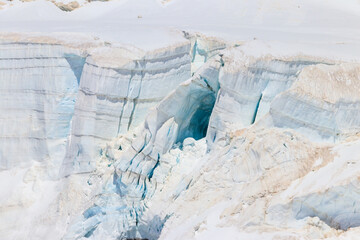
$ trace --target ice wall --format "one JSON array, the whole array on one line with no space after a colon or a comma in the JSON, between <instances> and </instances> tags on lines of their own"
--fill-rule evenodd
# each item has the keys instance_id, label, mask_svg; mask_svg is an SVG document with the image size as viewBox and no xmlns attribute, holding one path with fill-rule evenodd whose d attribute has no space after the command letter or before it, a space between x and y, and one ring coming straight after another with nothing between
<instances>
[{"instance_id":1,"label":"ice wall","mask_svg":"<svg viewBox=\"0 0 360 240\"><path fill-rule=\"evenodd\" d=\"M360 125L358 116L359 104L356 93L358 88L358 64L341 64L322 59L299 56L288 58L281 58L269 56L258 58L245 55L239 50L234 49L230 52L224 50L224 67L221 71L219 79L220 87L215 106L211 116L207 136L209 148L217 141L228 141L229 133L232 129L244 128L258 122L263 126L269 127L271 126L296 129L303 134L317 141L328 141L333 142L357 132Z\"/></svg>"},{"instance_id":2,"label":"ice wall","mask_svg":"<svg viewBox=\"0 0 360 240\"><path fill-rule=\"evenodd\" d=\"M80 77L84 61L81 51L54 44L20 43L14 43L3 41L0 45L0 162L0 168L6 169L18 166L29 166L31 161L50 162L55 166L59 166L59 160L63 158L65 153L65 143L71 127L70 123L73 115Z\"/></svg>"},{"instance_id":3,"label":"ice wall","mask_svg":"<svg viewBox=\"0 0 360 240\"><path fill-rule=\"evenodd\" d=\"M100 144L110 140L118 135L123 134L140 124L148 113L150 108L157 103L180 84L191 76L190 42L186 41L182 43L146 53L136 49L116 49L112 48L98 49L87 58L82 75L72 126L72 130L66 156L62 168L62 175L81 172L86 172L94 170L96 158L100 157Z\"/></svg>"},{"instance_id":4,"label":"ice wall","mask_svg":"<svg viewBox=\"0 0 360 240\"><path fill-rule=\"evenodd\" d=\"M211 148L213 142L226 139L227 133L233 129L237 129L249 126L257 121L269 112L270 104L275 96L289 88L297 79L299 71L306 66L317 63L315 60L306 60L299 58L288 59L269 56L257 58L243 54L241 50L235 48L224 52L224 67L221 72L219 80L220 84L220 88L214 109L212 113L207 136L208 143Z\"/></svg>"},{"instance_id":5,"label":"ice wall","mask_svg":"<svg viewBox=\"0 0 360 240\"><path fill-rule=\"evenodd\" d=\"M53 169L54 175L62 162L60 172L61 176L79 172L86 172L94 170L94 162L100 155L100 145L140 124L147 114L148 110L184 81L191 77L191 43L186 39L160 49L146 51L130 46L109 46L101 41L88 39L80 44L73 40L68 41L36 35L26 36L12 34L2 36L0 80L2 95L2 120L0 158L1 168L9 168L31 162L35 160L57 165Z\"/></svg>"},{"instance_id":6,"label":"ice wall","mask_svg":"<svg viewBox=\"0 0 360 240\"><path fill-rule=\"evenodd\" d=\"M310 66L304 69L299 76L299 80L292 88L280 95L271 103L270 116L266 121L269 121L271 125L284 128L292 128L315 140L322 141L330 141L334 142L356 133L359 132L360 122L360 118L359 114L360 110L358 91L359 91L359 77L360 69L358 64L341 64L332 66L319 64L315 66Z\"/></svg>"}]
</instances>

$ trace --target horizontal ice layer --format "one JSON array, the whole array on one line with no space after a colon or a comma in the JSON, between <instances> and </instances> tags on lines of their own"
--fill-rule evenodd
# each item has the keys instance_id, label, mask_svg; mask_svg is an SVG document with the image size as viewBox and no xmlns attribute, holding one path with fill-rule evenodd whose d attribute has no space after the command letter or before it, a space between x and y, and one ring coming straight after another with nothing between
<instances>
[{"instance_id":1,"label":"horizontal ice layer","mask_svg":"<svg viewBox=\"0 0 360 240\"><path fill-rule=\"evenodd\" d=\"M51 162L57 166L65 153L65 141L70 132L71 123L81 73L84 62L84 58L79 50L54 44L20 43L13 43L2 41L0 47L0 168L4 169L19 166L29 165L33 161Z\"/></svg>"},{"instance_id":2,"label":"horizontal ice layer","mask_svg":"<svg viewBox=\"0 0 360 240\"><path fill-rule=\"evenodd\" d=\"M214 142L225 137L230 130L242 128L251 125L266 114L269 110L271 102L276 95L290 88L297 79L298 72L307 65L314 64L314 60L310 60L298 58L278 58L270 56L259 58L244 55L239 49L234 48L230 50L224 51L224 67L220 74L220 88L214 109L212 113L207 136L208 142L210 146Z\"/></svg>"},{"instance_id":3,"label":"horizontal ice layer","mask_svg":"<svg viewBox=\"0 0 360 240\"><path fill-rule=\"evenodd\" d=\"M341 64L339 65L322 65L310 66L302 70L299 76L299 81L294 84L292 88L275 98L271 104L269 121L271 125L278 127L296 129L303 134L315 140L319 140L336 141L356 133L360 131L360 99L359 95L360 85L360 66L357 64Z\"/></svg>"},{"instance_id":4,"label":"horizontal ice layer","mask_svg":"<svg viewBox=\"0 0 360 240\"><path fill-rule=\"evenodd\" d=\"M71 135L62 169L63 175L80 172L87 172L94 169L96 157L100 157L100 144L128 131L140 124L148 113L150 108L155 105L182 82L191 77L190 41L185 40L184 42L150 52L144 52L135 48L100 48L93 51L87 59L82 74L77 102L76 101Z\"/></svg>"}]
</instances>

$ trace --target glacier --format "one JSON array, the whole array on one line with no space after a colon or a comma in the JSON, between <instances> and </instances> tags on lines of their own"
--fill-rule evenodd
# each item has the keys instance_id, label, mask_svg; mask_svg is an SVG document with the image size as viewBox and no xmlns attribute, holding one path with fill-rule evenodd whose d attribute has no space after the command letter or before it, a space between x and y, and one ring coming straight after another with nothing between
<instances>
[{"instance_id":1,"label":"glacier","mask_svg":"<svg viewBox=\"0 0 360 240\"><path fill-rule=\"evenodd\" d=\"M261 67L245 66L246 76L229 71L240 63L233 60L233 55L242 56L238 61L244 61L247 65L249 57L242 54L240 49L232 49L213 57L199 68L192 78L180 85L156 106L145 119L144 125L131 134L132 140L119 139L112 147L107 147L104 157L114 164L114 172L112 180L88 211L95 212L89 217L97 220L90 221L85 215L74 223L66 237L70 239L79 237L79 229L83 229L81 233L88 236L89 228L93 239L109 236L113 238L120 237L157 239L165 226L163 234L166 238L177 238L170 233L186 223L178 221L190 219L194 212L183 206L184 202L191 202L190 208L196 206L200 212L232 199L241 199L242 204L253 205L241 215L241 221L236 223L244 227L254 224L268 223L260 213L249 219L246 214L254 214L254 208L261 209L265 207L262 197L285 190L292 181L303 177L312 171L317 160L332 155L329 148L320 145L332 143L332 139L323 139L319 142L317 138L302 129L298 134L298 127L276 126L269 126L269 118L275 116L272 111L272 105L289 91L296 88L305 79L311 79L307 72L317 68L329 68L327 73L334 71L340 80L357 81L349 78L352 70L356 71L358 65L325 65L316 61L288 60L269 59L266 66L259 58L254 62ZM329 219L322 213L315 213L301 207L305 213L298 213L296 209L299 203L308 205L317 201L294 199L296 205L292 205L293 218L298 219L317 216L328 225L343 229L357 223L356 215L350 219L341 220L342 212L353 211L356 205L338 207L335 216ZM265 81L263 88L255 87L255 98L246 97L253 102L244 101L244 91L249 94L253 92L245 87L235 87L228 83L224 84L227 79L236 79L236 84L256 83L257 79ZM268 93L269 97L262 99L260 90L266 93L273 82L285 86L276 88L277 93ZM281 218L276 206L269 208L269 217ZM308 208L330 213L329 206L323 205ZM350 122L356 126L356 114L347 114ZM175 153L183 151L195 156L183 158ZM238 97L225 101L219 100L227 94ZM329 83L335 80L327 75L319 79ZM238 104L236 113L227 107L234 103ZM223 192L219 195L219 187L216 182L225 184ZM110 224L119 226L116 231L107 229ZM202 125L209 126L207 133L199 133L203 129ZM342 96L341 88L333 88L339 92L332 96ZM203 192L199 200L188 200ZM190 166L181 162L193 160ZM341 105L337 105L337 111L343 112ZM282 226L273 220L269 222L277 226ZM122 202L120 211L114 209ZM282 108L283 111L290 111L294 108ZM209 204L201 207L206 198ZM321 127L316 134L324 134ZM312 130L312 125L308 124L304 126ZM292 124L297 124L299 120L294 119ZM211 134L223 136L218 139ZM315 76L322 74L318 69ZM193 159L198 154L201 159ZM311 89L315 95L320 93ZM274 142L274 138L283 143ZM260 73L264 78L255 75ZM232 74L239 77L228 77ZM213 129L220 132L212 133ZM305 137L310 137L312 143ZM184 211L190 214L184 216ZM337 193L338 198L343 194ZM194 236L186 235L189 239ZM179 213L180 217L173 217ZM120 215L114 218L113 214ZM352 134L356 134L354 128ZM344 204L348 203L338 200Z\"/></svg>"},{"instance_id":2,"label":"glacier","mask_svg":"<svg viewBox=\"0 0 360 240\"><path fill-rule=\"evenodd\" d=\"M358 227L356 184L352 178L355 170L342 181L327 184L328 191L307 189L297 192L294 188L301 188L314 173L330 172L331 164L348 165L336 155L358 132L358 81L359 65L311 56L273 56L259 57L246 52L246 45L235 45L201 35L186 32L182 42L164 48L148 51L123 45L112 46L100 40L91 40L86 48L42 36L31 42L16 42L12 36L4 36L2 56L3 108L11 108L3 122L3 127L15 120L20 127L3 129L2 167L8 171L16 171L17 167L30 169L24 173L25 185L19 189L27 189L29 183L41 181L38 192L48 188L58 192L46 205L46 212L53 217L46 229L54 223L61 239L119 239L126 238L175 239L192 238L207 232L204 222L214 211L227 221L228 228L235 220L237 228L228 231L250 232L266 226L272 231L289 234L287 229L300 229L313 238L326 234L335 236L337 231ZM22 155L16 154L21 144L8 139L20 139L23 146ZM22 203L27 195L12 196ZM42 230L32 237L47 237ZM53 78L54 84L44 82ZM9 230L4 237L14 234ZM177 236L177 231L183 231L182 235ZM6 200L2 206L10 206ZM27 102L25 106L17 101ZM24 208L18 204L18 211Z\"/></svg>"},{"instance_id":3,"label":"glacier","mask_svg":"<svg viewBox=\"0 0 360 240\"><path fill-rule=\"evenodd\" d=\"M351 0L345 3L314 1L207 1L203 0L137 1L18 1L6 2L0 1L0 239L67 239L274 239L356 239L360 232L359 195L360 113L360 59L356 52L360 51L358 2Z\"/></svg>"}]
</instances>

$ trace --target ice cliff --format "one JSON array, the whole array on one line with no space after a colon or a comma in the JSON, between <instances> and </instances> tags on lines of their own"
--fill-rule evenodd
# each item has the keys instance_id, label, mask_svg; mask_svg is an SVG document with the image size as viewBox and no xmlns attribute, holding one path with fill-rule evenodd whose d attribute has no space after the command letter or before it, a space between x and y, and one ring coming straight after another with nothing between
<instances>
[{"instance_id":1,"label":"ice cliff","mask_svg":"<svg viewBox=\"0 0 360 240\"><path fill-rule=\"evenodd\" d=\"M136 49L113 48L97 49L87 58L83 69L72 122L72 129L65 159L63 163L63 174L67 175L73 172L87 172L95 169L95 157L99 155L99 144L115 137L130 130L135 126L139 125L148 113L148 109L156 104L178 85L191 76L190 47L189 41L177 45L147 53Z\"/></svg>"},{"instance_id":2,"label":"ice cliff","mask_svg":"<svg viewBox=\"0 0 360 240\"><path fill-rule=\"evenodd\" d=\"M285 128L292 128L297 129L311 138L316 138L331 141L337 141L343 138L356 134L359 130L359 102L358 98L359 80L359 64L340 64L335 66L319 64L305 68L299 76L299 81L290 89L282 94L271 103L270 112L270 118L273 126Z\"/></svg>"},{"instance_id":3,"label":"ice cliff","mask_svg":"<svg viewBox=\"0 0 360 240\"><path fill-rule=\"evenodd\" d=\"M28 43L1 41L0 62L1 105L2 113L1 121L0 168L5 169L19 166L30 165L32 161L50 161L50 159L57 159L51 163L57 165L65 152L65 142L70 132L73 113L83 66L84 58L80 50L74 49L59 45L42 43Z\"/></svg>"},{"instance_id":4,"label":"ice cliff","mask_svg":"<svg viewBox=\"0 0 360 240\"><path fill-rule=\"evenodd\" d=\"M2 107L7 116L2 117L3 126L1 134L2 140L0 155L1 167L7 169L17 166L21 166L32 161L43 161L58 165L62 161L61 174L66 175L75 172L88 172L94 170L94 158L99 155L99 144L113 138L139 124L146 115L149 108L158 102L169 92L191 76L190 42L186 41L175 45L149 52L134 48L118 47L111 48L104 43L89 43L89 47L72 45L44 37L38 37L32 41L22 42L11 35L4 37L1 46L1 65Z\"/></svg>"},{"instance_id":5,"label":"ice cliff","mask_svg":"<svg viewBox=\"0 0 360 240\"><path fill-rule=\"evenodd\" d=\"M277 54L258 55L248 50L251 46L246 43L236 44L194 33L180 32L181 40L164 47L150 50L103 40L85 35L61 35L53 38L41 35L1 34L0 51L1 122L0 135L0 177L23 180L13 182L15 191L5 188L0 204L3 214L0 219L5 228L0 234L3 239L95 239L145 238L150 239L210 239L225 237L243 239L262 237L268 239L284 238L307 239L346 237L359 232L359 188L358 177L360 67L359 63L302 54L287 55ZM21 211L30 214L35 220L20 217ZM16 223L24 224L25 228L17 232ZM68 38L81 38L77 42ZM39 194L49 192L49 196Z\"/></svg>"}]
</instances>

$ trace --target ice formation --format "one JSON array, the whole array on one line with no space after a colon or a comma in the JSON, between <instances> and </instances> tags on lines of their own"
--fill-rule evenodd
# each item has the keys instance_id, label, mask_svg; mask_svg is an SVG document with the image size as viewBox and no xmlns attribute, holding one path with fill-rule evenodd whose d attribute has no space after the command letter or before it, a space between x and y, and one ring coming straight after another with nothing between
<instances>
[{"instance_id":1,"label":"ice formation","mask_svg":"<svg viewBox=\"0 0 360 240\"><path fill-rule=\"evenodd\" d=\"M6 2L0 1L0 119L0 239L10 240L17 239L240 239L356 239L360 232L359 171L360 137L360 58L354 53L360 49L357 36L359 4L352 0L343 5L330 0L326 6L318 1L288 2L281 0L266 4L262 1L165 1L116 1L104 2L66 1ZM334 9L344 11L337 16ZM324 22L330 15L335 18Z\"/></svg>"},{"instance_id":2,"label":"ice formation","mask_svg":"<svg viewBox=\"0 0 360 240\"><path fill-rule=\"evenodd\" d=\"M80 51L71 49L64 46L38 43L20 43L3 41L1 45L0 57L1 61L1 109L5 113L1 119L0 165L2 169L8 169L19 166L30 165L32 161L44 161L57 158L61 158L65 148L63 141L68 137L70 130L70 124L74 109L83 62L83 58ZM51 162L58 165L57 161Z\"/></svg>"},{"instance_id":3,"label":"ice formation","mask_svg":"<svg viewBox=\"0 0 360 240\"><path fill-rule=\"evenodd\" d=\"M190 61L190 42L184 43L151 52L145 53L137 49L111 48L94 50L86 60L81 76L79 89L72 124L72 130L65 159L63 163L63 174L67 175L76 172L88 172L94 170L94 161L100 150L99 143L113 138L130 130L141 123L147 114L149 109L166 96L166 94L191 76Z\"/></svg>"}]
</instances>

